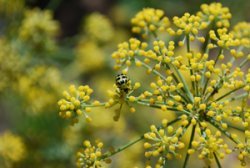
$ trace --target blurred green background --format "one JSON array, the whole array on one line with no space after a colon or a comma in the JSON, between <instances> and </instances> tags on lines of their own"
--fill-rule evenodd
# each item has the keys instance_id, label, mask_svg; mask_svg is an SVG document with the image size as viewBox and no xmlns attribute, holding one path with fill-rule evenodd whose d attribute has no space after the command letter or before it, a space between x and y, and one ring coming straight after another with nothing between
<instances>
[{"instance_id":1,"label":"blurred green background","mask_svg":"<svg viewBox=\"0 0 250 168\"><path fill-rule=\"evenodd\" d=\"M99 138L104 141L106 147L112 146L116 147L126 143L130 140L143 134L151 123L154 123L165 115L161 112L156 112L151 109L141 109L145 115L139 113L123 116L119 122L112 122L113 110L95 109L91 114L94 121L90 126L83 119L72 128L69 121L65 121L58 116L57 102L60 98L63 90L67 89L69 84L89 84L94 90L95 99L103 100L107 99L106 90L112 89L115 73L111 56L112 52L116 49L117 44L133 36L130 31L130 20L141 8L150 7L163 9L168 17L180 16L185 12L196 13L202 3L210 3L216 1L202 0L109 0L0 0L0 168L10 167L17 168L64 168L75 167L75 153L84 139L94 140ZM118 168L143 167L143 155L142 144L139 144L114 157L111 167ZM233 16L232 26L238 21L250 21L250 0L221 0L222 5L229 7ZM138 71L134 76L142 81L147 81ZM177 162L170 163L177 168L181 164ZM173 114L169 114L168 119L174 118ZM229 167L235 167L232 163Z\"/></svg>"}]
</instances>

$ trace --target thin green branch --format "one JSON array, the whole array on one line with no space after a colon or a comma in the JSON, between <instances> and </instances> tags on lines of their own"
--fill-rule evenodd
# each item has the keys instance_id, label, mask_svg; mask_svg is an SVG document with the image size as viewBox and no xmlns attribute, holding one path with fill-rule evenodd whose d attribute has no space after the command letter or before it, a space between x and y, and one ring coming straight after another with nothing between
<instances>
[{"instance_id":1,"label":"thin green branch","mask_svg":"<svg viewBox=\"0 0 250 168\"><path fill-rule=\"evenodd\" d=\"M156 108L161 109L161 106L165 104L158 104L154 103L156 104L151 104L142 100L138 100L133 103L135 103L146 106ZM190 112L189 112L185 110L178 110L177 108L171 107L166 107L168 108L166 109L171 111L184 113L190 115ZM128 102L128 97L127 100Z\"/></svg>"},{"instance_id":2,"label":"thin green branch","mask_svg":"<svg viewBox=\"0 0 250 168\"><path fill-rule=\"evenodd\" d=\"M215 100L213 101L218 101L229 95L234 92L239 90L243 88L245 86L241 86L241 87L235 89L221 96Z\"/></svg>"},{"instance_id":3,"label":"thin green branch","mask_svg":"<svg viewBox=\"0 0 250 168\"><path fill-rule=\"evenodd\" d=\"M214 151L213 154L215 158L218 168L222 168L222 167L218 158L216 154L215 153Z\"/></svg>"},{"instance_id":4,"label":"thin green branch","mask_svg":"<svg viewBox=\"0 0 250 168\"><path fill-rule=\"evenodd\" d=\"M142 135L138 138L133 141L132 141L125 145L119 148L118 148L115 150L111 152L108 152L101 157L100 160L105 160L105 159L110 157L130 147L138 142L139 142L144 139L144 134ZM175 123L180 120L180 118L176 118L176 119L168 123L168 125L171 125Z\"/></svg>"},{"instance_id":5,"label":"thin green branch","mask_svg":"<svg viewBox=\"0 0 250 168\"><path fill-rule=\"evenodd\" d=\"M186 34L186 39L187 43L186 44L188 54L189 53L191 52L190 45L190 35L188 34ZM195 92L196 93L195 89L196 91L196 87L195 84L192 80L191 84L192 82L192 87ZM193 75L194 73L191 67L190 69L190 75ZM190 59L188 60L189 66L190 67L191 66Z\"/></svg>"},{"instance_id":6,"label":"thin green branch","mask_svg":"<svg viewBox=\"0 0 250 168\"><path fill-rule=\"evenodd\" d=\"M85 103L81 104L81 107L100 107L105 106L106 103L104 102L105 103L100 103L96 105L92 104L83 104Z\"/></svg>"},{"instance_id":7,"label":"thin green branch","mask_svg":"<svg viewBox=\"0 0 250 168\"><path fill-rule=\"evenodd\" d=\"M248 56L247 58L246 58L240 63L239 67L242 68L245 64L246 66L246 64L249 60Z\"/></svg>"},{"instance_id":8,"label":"thin green branch","mask_svg":"<svg viewBox=\"0 0 250 168\"><path fill-rule=\"evenodd\" d=\"M181 88L181 89L184 94L184 95L177 91L180 96L188 103L188 99L187 101L188 97L186 97L186 93L184 88ZM179 81L182 79L178 79L178 78L175 73L174 71L172 74L173 78L176 83L177 84L181 82L183 81ZM170 71L171 69L170 64L169 66L167 63L163 65L167 65L166 66ZM176 71L176 69L173 70Z\"/></svg>"},{"instance_id":9,"label":"thin green branch","mask_svg":"<svg viewBox=\"0 0 250 168\"><path fill-rule=\"evenodd\" d=\"M227 122L228 127L231 128L235 129L244 133L245 129L243 128L238 127L230 124L230 123Z\"/></svg>"},{"instance_id":10,"label":"thin green branch","mask_svg":"<svg viewBox=\"0 0 250 168\"><path fill-rule=\"evenodd\" d=\"M243 94L229 98L229 99L226 100L229 101L229 102L238 100L246 98L248 95L248 93L245 93Z\"/></svg>"},{"instance_id":11,"label":"thin green branch","mask_svg":"<svg viewBox=\"0 0 250 168\"><path fill-rule=\"evenodd\" d=\"M202 93L203 93L204 96L208 83L210 78L205 78L205 82ZM218 60L220 55L221 55L222 52L223 54L223 49L220 49L218 54L217 55L214 66L215 66ZM205 76L205 70L203 73L203 76ZM210 97L209 95L208 99ZM211 93L211 95L212 95L212 94Z\"/></svg>"},{"instance_id":12,"label":"thin green branch","mask_svg":"<svg viewBox=\"0 0 250 168\"><path fill-rule=\"evenodd\" d=\"M189 146L188 144L188 149L191 148L192 142L194 138L196 125L195 124L192 128L192 132L190 137ZM185 159L183 166L183 168L186 168L190 155L187 153Z\"/></svg>"},{"instance_id":13,"label":"thin green branch","mask_svg":"<svg viewBox=\"0 0 250 168\"><path fill-rule=\"evenodd\" d=\"M131 141L131 142L127 144L122 147L116 149L115 151L107 153L106 155L105 153L101 159L105 159L114 155L126 149L135 144L143 139L144 139L144 135L141 136L133 141Z\"/></svg>"},{"instance_id":14,"label":"thin green branch","mask_svg":"<svg viewBox=\"0 0 250 168\"><path fill-rule=\"evenodd\" d=\"M188 96L190 101L191 101L193 104L194 100L192 93L191 93L189 88L188 87L187 83L182 75L178 69L173 65L172 67L173 67L179 78L180 79L184 86L184 88Z\"/></svg>"},{"instance_id":15,"label":"thin green branch","mask_svg":"<svg viewBox=\"0 0 250 168\"><path fill-rule=\"evenodd\" d=\"M136 58L135 57L135 61L137 61L141 62L142 66L143 66L148 69L152 70L153 73L157 75L164 80L166 80L166 77L164 76L160 73L148 65L144 63L144 62Z\"/></svg>"},{"instance_id":16,"label":"thin green branch","mask_svg":"<svg viewBox=\"0 0 250 168\"><path fill-rule=\"evenodd\" d=\"M188 33L186 36L186 41L187 43L186 44L188 54L190 51L190 35Z\"/></svg>"},{"instance_id":17,"label":"thin green branch","mask_svg":"<svg viewBox=\"0 0 250 168\"><path fill-rule=\"evenodd\" d=\"M223 52L223 48L220 48L219 52L216 57L214 66L215 66L219 59L219 57Z\"/></svg>"},{"instance_id":18,"label":"thin green branch","mask_svg":"<svg viewBox=\"0 0 250 168\"><path fill-rule=\"evenodd\" d=\"M177 68L173 65L172 67L173 67L175 72L176 72L178 76L181 81L181 83L183 83L185 91L186 91L187 94L188 92L188 97L189 101L193 102L193 97L189 89L188 90L188 86L184 78ZM133 60L141 62L142 66L148 69L152 70L153 73L161 78L161 79L166 80L166 77L164 76L160 73L148 65L146 64L142 61L136 58ZM179 95L185 100L187 100L187 98L182 94Z\"/></svg>"},{"instance_id":19,"label":"thin green branch","mask_svg":"<svg viewBox=\"0 0 250 168\"><path fill-rule=\"evenodd\" d=\"M238 144L238 142L234 139L231 137L231 134L222 128L217 124L216 123L216 122L211 119L211 120L208 121L210 124L219 130L225 135L227 136L225 137L227 137L235 143Z\"/></svg>"}]
</instances>

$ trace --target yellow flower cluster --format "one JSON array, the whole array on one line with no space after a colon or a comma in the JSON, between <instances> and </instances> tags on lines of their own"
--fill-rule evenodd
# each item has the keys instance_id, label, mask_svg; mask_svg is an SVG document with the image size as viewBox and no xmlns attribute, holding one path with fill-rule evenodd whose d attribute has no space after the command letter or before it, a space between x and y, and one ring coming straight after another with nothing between
<instances>
[{"instance_id":1,"label":"yellow flower cluster","mask_svg":"<svg viewBox=\"0 0 250 168\"><path fill-rule=\"evenodd\" d=\"M244 43L240 39L242 35L235 36L233 32L229 32L225 25L227 21L223 20L223 27L216 30L209 30L209 38L207 41L207 50L204 52L196 52L192 50L190 44L196 35L198 36L199 31L209 27L210 21L204 20L203 15L192 15L185 13L183 17L173 17L174 24L179 28L175 31L169 27L168 32L173 35L187 34L185 41L187 46L187 50L186 54L180 55L176 55L174 42L170 41L167 46L165 41L155 40L152 45L135 39L128 42L123 43L118 46L118 51L114 52L113 57L117 63L116 67L124 67L123 72L127 73L132 63L139 67L145 68L148 74L152 74L156 76L155 81L151 82L150 87L154 90L147 90L138 96L129 95L128 101L142 105L161 109L164 111L173 111L179 114L185 114L186 119L182 121L183 126L191 124L195 128L198 124L203 129L207 128L209 123L224 133L230 138L237 139L237 136L228 132L227 128L231 126L228 121L237 122L245 127L249 124L249 117L241 118L243 112L246 117L250 114L242 110L249 107L238 106L231 107L230 102L249 98L249 75L241 69L249 62L249 56L247 56L241 51L241 47ZM241 62L240 67L233 67L234 58L227 62L227 59L222 63L225 57L226 50L229 50L232 55L239 60L244 57L246 59ZM238 97L234 98L230 95L240 90L246 93ZM215 58L212 59L209 51L218 48ZM147 134L146 140L150 138L150 134L154 135L159 136L158 128L157 131L152 133ZM200 37L199 40L205 43L205 38ZM136 46L134 50L130 51L130 46ZM189 77L184 77L185 73L189 73ZM152 146L161 149L158 144ZM159 159L158 163L162 163L164 159ZM220 17L221 14L216 14L216 17ZM221 23L217 21L217 26L219 26ZM145 47L139 48L143 43ZM222 153L218 156L222 159ZM222 140L214 141L219 143ZM211 136L211 141L215 140ZM226 12L226 8L222 9ZM209 132L209 128L205 131ZM243 32L248 32L248 29ZM187 80L191 81L188 84ZM203 156L208 158L208 155Z\"/></svg>"},{"instance_id":2,"label":"yellow flower cluster","mask_svg":"<svg viewBox=\"0 0 250 168\"><path fill-rule=\"evenodd\" d=\"M239 150L238 158L241 162L242 166L246 166L246 159L249 158L250 158L250 151L249 153L250 149L250 131L248 130L244 132L246 133L245 134L247 138L246 137L245 143L238 143L236 147L237 150Z\"/></svg>"},{"instance_id":3,"label":"yellow flower cluster","mask_svg":"<svg viewBox=\"0 0 250 168\"><path fill-rule=\"evenodd\" d=\"M151 32L154 36L157 31L163 32L166 31L169 26L170 26L170 22L168 18L165 16L164 15L164 11L159 9L148 8L144 8L143 10L136 14L136 16L131 20L132 26L133 24L132 31L132 32L142 34L143 37L147 37Z\"/></svg>"},{"instance_id":4,"label":"yellow flower cluster","mask_svg":"<svg viewBox=\"0 0 250 168\"><path fill-rule=\"evenodd\" d=\"M209 23L212 23L218 27L229 27L230 25L229 19L232 17L230 12L228 8L227 7L223 7L221 3L213 3L209 4L202 4L201 7L201 11L198 12L197 15L198 16L202 18L202 20L203 20Z\"/></svg>"},{"instance_id":5,"label":"yellow flower cluster","mask_svg":"<svg viewBox=\"0 0 250 168\"><path fill-rule=\"evenodd\" d=\"M102 15L98 13L94 13L87 17L87 18L85 22L84 27L86 33L91 39L102 42L106 42L111 40L111 39L114 35L114 30L111 23L109 19L103 15Z\"/></svg>"},{"instance_id":6,"label":"yellow flower cluster","mask_svg":"<svg viewBox=\"0 0 250 168\"><path fill-rule=\"evenodd\" d=\"M98 101L94 101L93 104L89 103L90 99L90 95L91 95L93 91L88 85L76 87L75 85L71 85L69 88L69 91L64 91L63 94L64 98L58 101L58 105L59 105L61 112L60 110L59 114L62 118L71 119L72 119L72 124L74 124L78 122L78 118L76 117L83 115L85 116L87 122L89 122L92 120L91 119L87 113L91 112L91 107L94 105L98 106L99 104L99 102Z\"/></svg>"},{"instance_id":7,"label":"yellow flower cluster","mask_svg":"<svg viewBox=\"0 0 250 168\"><path fill-rule=\"evenodd\" d=\"M6 161L8 160L12 162L16 162L20 161L25 158L26 150L25 145L21 137L18 136L8 131L7 131L1 135L0 136L0 157L3 157Z\"/></svg>"},{"instance_id":8,"label":"yellow flower cluster","mask_svg":"<svg viewBox=\"0 0 250 168\"><path fill-rule=\"evenodd\" d=\"M124 65L128 66L127 67L131 66L131 61L132 61L134 56L137 55L145 55L145 49L147 48L148 44L144 42L139 41L138 39L132 38L127 42L124 42L118 45L118 50L112 54L112 58L114 58L116 62L115 69L118 69ZM128 70L128 69L129 68L125 68L123 72L121 73L126 74ZM139 61L138 64L140 64Z\"/></svg>"},{"instance_id":9,"label":"yellow flower cluster","mask_svg":"<svg viewBox=\"0 0 250 168\"><path fill-rule=\"evenodd\" d=\"M96 142L96 146L92 145L89 140L85 140L83 143L83 147L77 152L77 162L76 160L77 167L82 168L82 167L87 168L102 168L104 163L103 159L102 161L103 152L102 154L103 143L101 142ZM107 163L110 161L108 160L105 162Z\"/></svg>"},{"instance_id":10,"label":"yellow flower cluster","mask_svg":"<svg viewBox=\"0 0 250 168\"><path fill-rule=\"evenodd\" d=\"M57 21L53 20L52 12L48 10L42 11L41 10L36 8L37 9L29 10L25 11L25 16L19 29L19 38L28 45L32 45L31 47L35 50L49 50L47 51L54 49L55 47L54 39L53 39L59 32L59 24Z\"/></svg>"},{"instance_id":11,"label":"yellow flower cluster","mask_svg":"<svg viewBox=\"0 0 250 168\"><path fill-rule=\"evenodd\" d=\"M218 158L223 159L225 156L225 154L230 154L232 151L224 141L221 137L221 132L218 131L214 134L212 133L210 129L203 130L205 131L200 132L200 136L195 140L192 141L192 149L189 149L187 153L192 154L197 151L200 153L198 156L199 159L207 159L211 160L218 156ZM223 150L224 150L224 152L220 151Z\"/></svg>"},{"instance_id":12,"label":"yellow flower cluster","mask_svg":"<svg viewBox=\"0 0 250 168\"><path fill-rule=\"evenodd\" d=\"M249 48L250 46L250 23L246 22L240 22L234 26L232 31L232 35L233 34L235 38L239 39L241 44L242 45Z\"/></svg>"},{"instance_id":13,"label":"yellow flower cluster","mask_svg":"<svg viewBox=\"0 0 250 168\"><path fill-rule=\"evenodd\" d=\"M202 20L199 16L188 14L190 13L185 13L184 16L180 17L175 16L173 19L173 22L177 27L178 28L175 33L171 28L169 29L168 30L169 34L172 35L176 35L174 34L181 35L182 33L186 34L190 34L197 35L199 31L200 30L205 29L207 27L207 23Z\"/></svg>"},{"instance_id":14,"label":"yellow flower cluster","mask_svg":"<svg viewBox=\"0 0 250 168\"><path fill-rule=\"evenodd\" d=\"M157 157L158 159L157 164L156 162L156 167L160 167L165 164L166 161L169 160L173 159L174 157L179 158L181 158L181 155L177 153L178 148L179 149L183 149L186 145L182 142L180 140L181 137L185 128L183 127L179 127L179 129L175 131L173 127L171 126L167 126L168 121L166 119L162 121L163 128L158 128L154 125L151 125L150 129L152 130L144 135L144 137L147 141L149 141L144 143L144 147L147 151L145 153L146 158L150 159L152 157ZM147 168L150 168L150 163L148 163Z\"/></svg>"},{"instance_id":15,"label":"yellow flower cluster","mask_svg":"<svg viewBox=\"0 0 250 168\"><path fill-rule=\"evenodd\" d=\"M222 29L217 29L217 32L218 36L216 36L216 34L214 30L210 30L209 35L210 33L210 38L215 41L216 41L217 45L218 46L222 48L226 48L238 46L240 45L240 41L237 39L235 39L232 33L228 33L228 29L226 28L220 28Z\"/></svg>"},{"instance_id":16,"label":"yellow flower cluster","mask_svg":"<svg viewBox=\"0 0 250 168\"><path fill-rule=\"evenodd\" d=\"M169 29L168 19L163 16L163 11L152 9L145 9L137 14L132 20L133 28L134 32L147 36L151 33L156 37L150 42L133 38L118 45L118 49L112 55L116 63L115 67L116 71L121 69L122 73L116 77L115 91L109 91L110 99L106 102L98 104L107 108L120 104L119 108L115 110L114 121L118 121L121 109L124 103L129 107L130 112L135 112L134 104L140 105L157 109L167 112L172 111L177 117L171 122L163 121L161 127L151 126L151 131L135 141L107 156L109 157L123 150L135 143L143 139L148 140L143 144L146 150L145 155L148 159L155 157L157 160L156 167L166 166L167 160L181 157L177 150L181 149L188 145L188 153L186 154L183 167L187 166L189 155L199 150L199 159L215 160L219 168L220 166L220 161L225 155L238 150L239 153L238 158L243 163L249 155L249 142L250 110L248 105L250 96L250 71L247 66L250 60L250 56L246 55L249 41L249 25L245 23L238 24L232 31L229 31L229 20L231 17L228 8L224 7L219 3L213 3L209 5L201 5L201 11L194 15L186 13L181 17L174 17L173 20L175 27ZM97 106L94 104L85 104L90 100L78 95L80 91L73 86L73 93L64 93L65 98L58 102L61 109L60 115L65 118L70 118L76 116L79 110L81 115L83 110L87 111L87 108ZM140 83L130 84L132 83L127 75L135 68L143 68L149 76L147 81L140 90L133 91L140 87ZM161 30L167 31L171 35L177 35L177 40L179 40L179 35L184 35L184 40L178 43L181 48L184 44L187 52L178 54L174 41L169 41L159 40L158 33ZM184 134L188 134L189 127L192 127L189 142L186 146L181 139ZM236 129L243 132L245 143L243 143L242 138L235 133L231 133L231 129ZM235 150L230 150L227 141L222 139L222 135L235 144ZM196 43L195 38L201 42L201 50L196 51L193 47ZM177 121L179 128L176 129L171 125ZM151 163L147 161L147 167L151 168ZM203 38L203 30L207 33ZM233 57L227 58L230 53ZM84 91L84 97L88 91Z\"/></svg>"},{"instance_id":17,"label":"yellow flower cluster","mask_svg":"<svg viewBox=\"0 0 250 168\"><path fill-rule=\"evenodd\" d=\"M160 40L155 40L157 41L153 41L153 51L151 50L148 51L148 54L144 55L144 56L154 60L159 61L159 65L156 65L155 68L157 70L159 70L161 64L172 62L177 65L179 65L178 59L181 59L178 57L173 57L174 55L174 50L175 48L174 43L175 45L174 41L169 41L168 45L166 45L164 41ZM146 63L149 61L147 60L143 61Z\"/></svg>"}]
</instances>

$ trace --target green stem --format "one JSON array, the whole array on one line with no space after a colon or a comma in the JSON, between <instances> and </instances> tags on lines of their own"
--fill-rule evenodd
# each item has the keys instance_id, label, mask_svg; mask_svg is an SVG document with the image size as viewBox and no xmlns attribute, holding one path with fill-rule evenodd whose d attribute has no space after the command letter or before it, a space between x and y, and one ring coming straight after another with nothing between
<instances>
[{"instance_id":1,"label":"green stem","mask_svg":"<svg viewBox=\"0 0 250 168\"><path fill-rule=\"evenodd\" d=\"M203 94L204 96L208 83L210 78L205 78L205 84L203 90ZM215 66L217 62L219 57L223 51L223 49L220 49L220 50L216 58L214 66ZM205 73L205 71L203 74L204 77Z\"/></svg>"},{"instance_id":2,"label":"green stem","mask_svg":"<svg viewBox=\"0 0 250 168\"><path fill-rule=\"evenodd\" d=\"M82 107L98 107L105 106L106 103L101 103L97 105L89 104L81 104Z\"/></svg>"},{"instance_id":3,"label":"green stem","mask_svg":"<svg viewBox=\"0 0 250 168\"><path fill-rule=\"evenodd\" d=\"M159 39L155 31L152 32L152 33L155 39L158 40L159 40Z\"/></svg>"},{"instance_id":4,"label":"green stem","mask_svg":"<svg viewBox=\"0 0 250 168\"><path fill-rule=\"evenodd\" d=\"M167 162L167 158L166 158L164 163L163 168L168 168Z\"/></svg>"},{"instance_id":5,"label":"green stem","mask_svg":"<svg viewBox=\"0 0 250 168\"><path fill-rule=\"evenodd\" d=\"M208 47L207 47L209 43L210 39L209 30L208 30L205 37L205 41L202 47L203 51L203 52L208 53Z\"/></svg>"},{"instance_id":6,"label":"green stem","mask_svg":"<svg viewBox=\"0 0 250 168\"><path fill-rule=\"evenodd\" d=\"M216 121L211 120L207 121L213 126L219 130L225 135L227 136L225 137L227 137L235 143L238 144L238 142L234 139L232 138L230 133L222 129L219 125L214 122Z\"/></svg>"},{"instance_id":7,"label":"green stem","mask_svg":"<svg viewBox=\"0 0 250 168\"><path fill-rule=\"evenodd\" d=\"M248 95L248 93L243 93L245 94L242 94L238 96L232 97L226 100L230 102L233 101L246 98Z\"/></svg>"},{"instance_id":8,"label":"green stem","mask_svg":"<svg viewBox=\"0 0 250 168\"><path fill-rule=\"evenodd\" d=\"M184 86L184 88L188 96L190 101L191 101L193 104L194 100L193 96L189 89L187 84L184 78L178 69L173 65L173 67L179 78L183 84Z\"/></svg>"},{"instance_id":9,"label":"green stem","mask_svg":"<svg viewBox=\"0 0 250 168\"><path fill-rule=\"evenodd\" d=\"M135 140L130 142L130 143L127 144L122 147L119 148L112 152L110 152L106 154L105 153L101 159L102 159L102 160L112 156L126 149L135 144L143 139L144 139L144 135L141 136Z\"/></svg>"},{"instance_id":10,"label":"green stem","mask_svg":"<svg viewBox=\"0 0 250 168\"><path fill-rule=\"evenodd\" d=\"M214 99L215 102L220 100L234 92L243 88L245 86L241 86L241 87L235 89L221 96L215 100Z\"/></svg>"},{"instance_id":11,"label":"green stem","mask_svg":"<svg viewBox=\"0 0 250 168\"><path fill-rule=\"evenodd\" d=\"M214 67L218 61L219 57L223 52L223 48L220 48L219 52L215 60L215 62Z\"/></svg>"},{"instance_id":12,"label":"green stem","mask_svg":"<svg viewBox=\"0 0 250 168\"><path fill-rule=\"evenodd\" d=\"M146 106L150 107L157 108L161 109L161 106L165 104L151 104L146 102L142 100L138 100L133 103L135 103ZM185 110L178 110L177 108L171 107L166 107L168 108L166 109L171 111L184 113L190 115L190 112L189 112ZM128 102L128 97L127 100Z\"/></svg>"},{"instance_id":13,"label":"green stem","mask_svg":"<svg viewBox=\"0 0 250 168\"><path fill-rule=\"evenodd\" d=\"M228 127L235 129L239 131L243 132L246 131L242 128L240 128L236 126L232 125L227 122Z\"/></svg>"},{"instance_id":14,"label":"green stem","mask_svg":"<svg viewBox=\"0 0 250 168\"><path fill-rule=\"evenodd\" d=\"M190 48L190 35L188 34L186 34L186 39L187 43L186 44L188 54L189 52L190 54L191 49ZM191 84L192 82L192 87L195 92L196 88L195 90L195 84L192 80ZM193 75L194 74L192 68L190 68L190 75ZM189 67L191 67L190 59L188 59Z\"/></svg>"},{"instance_id":15,"label":"green stem","mask_svg":"<svg viewBox=\"0 0 250 168\"><path fill-rule=\"evenodd\" d=\"M240 64L239 67L241 68L248 62L249 58L244 59Z\"/></svg>"},{"instance_id":16,"label":"green stem","mask_svg":"<svg viewBox=\"0 0 250 168\"><path fill-rule=\"evenodd\" d=\"M133 60L141 62L143 67L147 68L148 69L152 70L153 73L158 76L165 81L166 79L167 78L160 73L151 67L140 60L136 58ZM183 99L187 101L187 99L183 94L179 94ZM182 83L185 85L183 82Z\"/></svg>"},{"instance_id":17,"label":"green stem","mask_svg":"<svg viewBox=\"0 0 250 168\"><path fill-rule=\"evenodd\" d=\"M188 149L191 148L192 142L194 138L196 125L193 125L192 130L192 132L190 138ZM186 167L190 156L187 152L184 163L183 168L187 168Z\"/></svg>"},{"instance_id":18,"label":"green stem","mask_svg":"<svg viewBox=\"0 0 250 168\"><path fill-rule=\"evenodd\" d=\"M215 153L214 151L213 154L215 158L218 168L222 168L222 167L218 158L216 154Z\"/></svg>"},{"instance_id":19,"label":"green stem","mask_svg":"<svg viewBox=\"0 0 250 168\"><path fill-rule=\"evenodd\" d=\"M186 38L187 44L186 42L187 46L186 44L188 54L190 51L190 37L188 33L186 36Z\"/></svg>"},{"instance_id":20,"label":"green stem","mask_svg":"<svg viewBox=\"0 0 250 168\"><path fill-rule=\"evenodd\" d=\"M218 83L215 85L214 89L208 96L204 98L204 102L207 102L209 99L211 97L218 92L218 90L222 87L223 81L221 78ZM204 96L206 96L205 92L204 91Z\"/></svg>"},{"instance_id":21,"label":"green stem","mask_svg":"<svg viewBox=\"0 0 250 168\"><path fill-rule=\"evenodd\" d=\"M166 77L164 76L160 73L148 65L146 64L142 61L136 58L135 57L135 61L137 61L141 62L142 66L143 66L148 69L151 69L153 73L157 75L164 80L166 80Z\"/></svg>"},{"instance_id":22,"label":"green stem","mask_svg":"<svg viewBox=\"0 0 250 168\"><path fill-rule=\"evenodd\" d=\"M185 90L186 89L182 88L181 89L184 94L184 95L180 93L178 93L186 102L187 104L188 102L187 98L188 99L186 96ZM176 83L176 84L180 83L180 81L176 75L174 71L172 74L172 75ZM167 65L166 66L170 71L171 69L170 64L169 66L167 63L163 65Z\"/></svg>"},{"instance_id":23,"label":"green stem","mask_svg":"<svg viewBox=\"0 0 250 168\"><path fill-rule=\"evenodd\" d=\"M140 141L144 139L144 134L142 135L138 138L133 141L132 141L125 145L119 148L118 148L112 152L109 152L103 155L100 159L101 160L103 160L112 156L130 147ZM168 125L171 125L180 120L180 118L176 118L176 119L168 123Z\"/></svg>"}]
</instances>

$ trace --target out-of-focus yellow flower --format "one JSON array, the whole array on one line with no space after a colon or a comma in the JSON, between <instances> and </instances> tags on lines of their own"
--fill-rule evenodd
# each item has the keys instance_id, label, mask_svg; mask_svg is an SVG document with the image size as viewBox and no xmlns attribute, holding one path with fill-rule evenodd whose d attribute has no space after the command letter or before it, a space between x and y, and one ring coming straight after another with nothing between
<instances>
[{"instance_id":1,"label":"out-of-focus yellow flower","mask_svg":"<svg viewBox=\"0 0 250 168\"><path fill-rule=\"evenodd\" d=\"M209 22L209 23L214 22L217 27L229 27L230 25L229 18L230 20L232 16L229 10L229 8L225 7L223 7L221 3L213 3L209 4L202 4L201 7L201 11L200 11L196 14L202 18L202 20Z\"/></svg>"},{"instance_id":2,"label":"out-of-focus yellow flower","mask_svg":"<svg viewBox=\"0 0 250 168\"><path fill-rule=\"evenodd\" d=\"M41 11L40 9L36 8L34 9L25 11L25 16L19 29L19 38L28 45L32 47L35 50L41 51L45 50L48 51L53 50L55 47L55 43L53 38L58 34L59 30L59 24L57 21L53 20L53 16L51 11L47 10Z\"/></svg>"},{"instance_id":3,"label":"out-of-focus yellow flower","mask_svg":"<svg viewBox=\"0 0 250 168\"><path fill-rule=\"evenodd\" d=\"M14 50L12 46L7 43L8 42L3 39L0 39L0 74L1 78L0 83L0 91L4 89L6 87L12 85L15 80L16 82L17 77L18 77L23 66L24 61L19 58L18 53Z\"/></svg>"},{"instance_id":4,"label":"out-of-focus yellow flower","mask_svg":"<svg viewBox=\"0 0 250 168\"><path fill-rule=\"evenodd\" d=\"M204 22L202 20L199 16L188 14L190 13L186 13L181 17L176 17L178 16L173 17L173 22L178 28L176 32L174 33L175 32L171 29L168 29L169 34L172 35L176 35L174 34L181 35L183 33L187 34L191 33L189 34L197 35L199 31L200 30L205 29L207 26L208 25Z\"/></svg>"},{"instance_id":5,"label":"out-of-focus yellow flower","mask_svg":"<svg viewBox=\"0 0 250 168\"><path fill-rule=\"evenodd\" d=\"M244 45L244 46L249 48L250 46L250 23L246 22L240 22L234 26L232 31L232 35L233 34L235 38L239 39L242 45Z\"/></svg>"},{"instance_id":6,"label":"out-of-focus yellow flower","mask_svg":"<svg viewBox=\"0 0 250 168\"><path fill-rule=\"evenodd\" d=\"M105 57L105 55L101 48L94 42L92 41L85 41L79 43L76 49L76 61L75 59L76 68L81 72L88 72L100 70L104 65Z\"/></svg>"},{"instance_id":7,"label":"out-of-focus yellow flower","mask_svg":"<svg viewBox=\"0 0 250 168\"><path fill-rule=\"evenodd\" d=\"M7 17L12 16L14 14L18 13L22 10L24 9L24 1L22 0L0 0L0 13Z\"/></svg>"},{"instance_id":8,"label":"out-of-focus yellow flower","mask_svg":"<svg viewBox=\"0 0 250 168\"><path fill-rule=\"evenodd\" d=\"M101 42L105 42L110 41L114 34L113 35L114 30L111 23L109 19L103 15L102 15L98 13L94 13L87 17L87 18L85 22L84 28L87 35L93 40L99 41Z\"/></svg>"},{"instance_id":9,"label":"out-of-focus yellow flower","mask_svg":"<svg viewBox=\"0 0 250 168\"><path fill-rule=\"evenodd\" d=\"M46 108L47 109L49 109L50 105L51 105L56 102L57 96L63 87L63 83L61 78L60 77L60 73L56 68L52 67L40 66L38 66L33 68L28 71L28 73L19 77L18 81L15 88L22 96L24 96L27 106L28 109L35 113L39 112Z\"/></svg>"},{"instance_id":10,"label":"out-of-focus yellow flower","mask_svg":"<svg viewBox=\"0 0 250 168\"><path fill-rule=\"evenodd\" d=\"M132 32L142 34L144 38L145 37L146 37L150 34L148 33L153 33L154 36L157 31L166 31L166 30L170 25L170 23L168 17L164 16L164 11L159 9L147 8L146 8L141 11L137 13L135 17L131 20L133 26L132 31Z\"/></svg>"},{"instance_id":11,"label":"out-of-focus yellow flower","mask_svg":"<svg viewBox=\"0 0 250 168\"><path fill-rule=\"evenodd\" d=\"M1 135L0 136L0 157L3 157L6 161L17 162L25 158L26 150L25 145L21 137L18 136L8 131L7 131Z\"/></svg>"}]
</instances>

